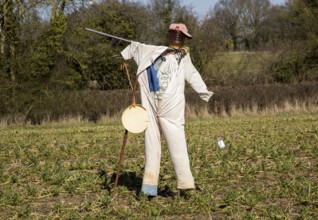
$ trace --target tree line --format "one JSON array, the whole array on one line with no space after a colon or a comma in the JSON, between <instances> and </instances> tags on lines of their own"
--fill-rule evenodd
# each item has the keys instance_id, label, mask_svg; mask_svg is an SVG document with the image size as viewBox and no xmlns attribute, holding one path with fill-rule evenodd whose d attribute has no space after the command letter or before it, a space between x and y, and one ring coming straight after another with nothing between
<instances>
[{"instance_id":1,"label":"tree line","mask_svg":"<svg viewBox=\"0 0 318 220\"><path fill-rule=\"evenodd\" d=\"M258 53L280 54L265 64L265 71L260 74L268 74L266 83L289 83L305 81L317 81L318 45L318 0L287 0L285 4L280 6L270 4L269 0L220 0L206 15L199 17L190 6L184 5L178 0L150 0L148 4L127 0L104 0L100 1L82 0L1 0L0 5L0 114L13 113L26 106L32 106L33 101L40 102L50 95L63 91L92 89L97 90L112 90L129 88L129 83L123 72L119 68L123 61L119 53L128 43L101 36L85 31L85 26L128 39L155 45L167 45L167 28L171 22L184 22L193 36L192 40L186 42L189 47L195 65L207 80L215 77L215 73L210 67L210 62L220 54L246 51ZM135 70L134 62L130 62L130 73ZM252 83L264 83L263 79ZM218 86L218 79L213 83Z\"/></svg>"}]
</instances>

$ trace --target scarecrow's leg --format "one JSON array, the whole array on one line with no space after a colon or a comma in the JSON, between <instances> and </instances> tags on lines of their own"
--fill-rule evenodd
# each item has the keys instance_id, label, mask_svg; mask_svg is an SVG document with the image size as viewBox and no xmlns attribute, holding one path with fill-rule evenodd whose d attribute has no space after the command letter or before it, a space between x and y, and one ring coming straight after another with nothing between
<instances>
[{"instance_id":1,"label":"scarecrow's leg","mask_svg":"<svg viewBox=\"0 0 318 220\"><path fill-rule=\"evenodd\" d=\"M158 196L158 183L160 167L161 153L160 128L159 128L158 121L153 112L149 112L150 119L148 127L145 132L145 168L142 187L141 191L145 194L151 196Z\"/></svg>"},{"instance_id":2,"label":"scarecrow's leg","mask_svg":"<svg viewBox=\"0 0 318 220\"><path fill-rule=\"evenodd\" d=\"M191 172L188 154L184 128L184 124L176 124L171 122L163 118L160 118L160 122L162 129L164 135L167 142L168 147L171 159L172 160L177 177L178 184L177 188L182 189L195 189L194 179Z\"/></svg>"}]
</instances>

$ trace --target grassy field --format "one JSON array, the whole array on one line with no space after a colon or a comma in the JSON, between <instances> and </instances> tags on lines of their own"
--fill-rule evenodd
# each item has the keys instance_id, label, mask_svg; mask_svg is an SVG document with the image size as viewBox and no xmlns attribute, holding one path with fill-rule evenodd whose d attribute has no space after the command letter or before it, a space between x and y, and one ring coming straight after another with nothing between
<instances>
[{"instance_id":1,"label":"grassy field","mask_svg":"<svg viewBox=\"0 0 318 220\"><path fill-rule=\"evenodd\" d=\"M160 196L149 201L147 197L139 194L142 178L144 158L143 149L143 135L129 134L122 168L116 195L112 195L115 174L124 132L123 128L119 122L79 123L49 123L38 126L22 125L0 126L0 219L173 219L318 219L318 113L309 113L305 114L284 114L268 116L215 117L200 119L188 119L186 125L187 139L192 170L199 189L188 199L180 196L176 187L176 180L164 140L160 179ZM218 134L222 136L226 145L225 149L218 148L216 140Z\"/></svg>"}]
</instances>

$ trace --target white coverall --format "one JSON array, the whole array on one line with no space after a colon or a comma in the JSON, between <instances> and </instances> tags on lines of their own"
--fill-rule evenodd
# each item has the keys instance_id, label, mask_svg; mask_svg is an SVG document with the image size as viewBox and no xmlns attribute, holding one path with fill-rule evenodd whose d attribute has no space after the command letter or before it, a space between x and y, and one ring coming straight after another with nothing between
<instances>
[{"instance_id":1,"label":"white coverall","mask_svg":"<svg viewBox=\"0 0 318 220\"><path fill-rule=\"evenodd\" d=\"M136 42L131 42L121 53L125 60L133 58L138 66L137 74L140 87L141 99L142 105L146 108L149 115L149 124L145 132L145 168L141 192L151 196L157 196L161 154L161 132L164 135L177 178L177 188L182 189L195 189L194 180L191 172L187 148L184 127L184 122L185 99L184 95L185 79L206 103L214 93L208 90L199 73L192 64L189 52L182 59L177 68L173 68L173 72L170 77L170 81L164 92L160 97L160 100L156 99L156 95L150 91L148 81L146 68L150 66L168 47L164 46L156 46L143 44Z\"/></svg>"}]
</instances>

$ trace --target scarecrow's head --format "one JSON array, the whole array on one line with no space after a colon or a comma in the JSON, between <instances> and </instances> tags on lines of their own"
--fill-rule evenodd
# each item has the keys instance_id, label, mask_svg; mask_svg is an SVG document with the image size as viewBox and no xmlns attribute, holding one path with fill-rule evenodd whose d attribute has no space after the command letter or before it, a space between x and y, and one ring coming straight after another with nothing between
<instances>
[{"instance_id":1,"label":"scarecrow's head","mask_svg":"<svg viewBox=\"0 0 318 220\"><path fill-rule=\"evenodd\" d=\"M178 48L180 48L184 46L185 37L186 38L190 39L193 37L188 33L188 29L187 28L183 23L177 24L174 23L170 25L169 30L169 47Z\"/></svg>"}]
</instances>

